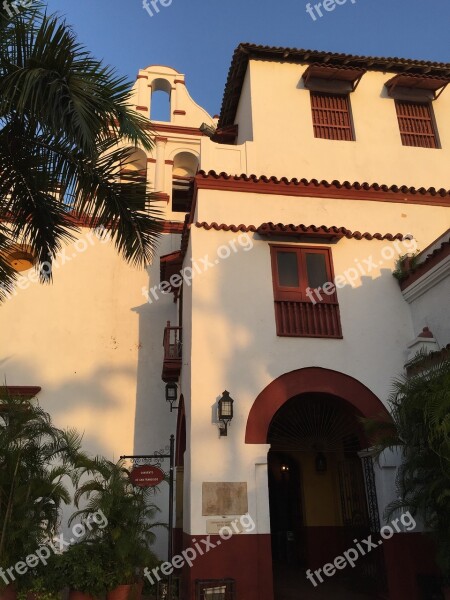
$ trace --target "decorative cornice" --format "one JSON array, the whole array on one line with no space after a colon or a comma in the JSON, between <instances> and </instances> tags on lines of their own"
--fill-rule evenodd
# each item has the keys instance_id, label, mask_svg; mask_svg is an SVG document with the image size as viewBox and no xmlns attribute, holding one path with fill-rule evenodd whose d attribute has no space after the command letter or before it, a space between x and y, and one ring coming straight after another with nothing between
<instances>
[{"instance_id":1,"label":"decorative cornice","mask_svg":"<svg viewBox=\"0 0 450 600\"><path fill-rule=\"evenodd\" d=\"M150 122L146 127L152 131L158 132L169 133L175 135L200 136L199 137L206 135L198 128L182 126L178 125L173 125L169 123L165 124Z\"/></svg>"},{"instance_id":2,"label":"decorative cornice","mask_svg":"<svg viewBox=\"0 0 450 600\"><path fill-rule=\"evenodd\" d=\"M366 182L345 182L310 179L292 179L251 175L230 175L224 172L218 173L214 171L199 171L195 178L195 189L225 190L237 192L308 197L322 197L332 199L363 200L386 202L418 204L450 207L450 191L442 188L437 190L433 188L417 188L405 186L370 184Z\"/></svg>"}]
</instances>

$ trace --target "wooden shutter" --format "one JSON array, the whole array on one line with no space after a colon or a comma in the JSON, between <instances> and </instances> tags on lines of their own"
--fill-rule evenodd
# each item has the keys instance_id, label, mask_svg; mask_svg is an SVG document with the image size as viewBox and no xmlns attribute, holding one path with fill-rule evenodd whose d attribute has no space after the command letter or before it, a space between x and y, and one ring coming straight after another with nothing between
<instances>
[{"instance_id":1,"label":"wooden shutter","mask_svg":"<svg viewBox=\"0 0 450 600\"><path fill-rule=\"evenodd\" d=\"M395 102L401 137L403 145L430 148L438 148L438 143L433 121L432 109L430 104L396 100Z\"/></svg>"},{"instance_id":2,"label":"wooden shutter","mask_svg":"<svg viewBox=\"0 0 450 600\"><path fill-rule=\"evenodd\" d=\"M320 337L341 338L342 334L338 302L336 294L328 295L323 292L321 301L318 297L313 300L306 293L310 283L308 276L308 255L321 254L325 260L326 277L328 281L333 281L333 274L330 250L305 247L296 248L292 246L272 246L271 250L276 326L278 336L307 337Z\"/></svg>"},{"instance_id":3,"label":"wooden shutter","mask_svg":"<svg viewBox=\"0 0 450 600\"><path fill-rule=\"evenodd\" d=\"M311 92L311 103L314 131L315 137L333 140L338 140L353 141L354 138L350 112L350 103L348 95L340 95L315 92Z\"/></svg>"}]
</instances>

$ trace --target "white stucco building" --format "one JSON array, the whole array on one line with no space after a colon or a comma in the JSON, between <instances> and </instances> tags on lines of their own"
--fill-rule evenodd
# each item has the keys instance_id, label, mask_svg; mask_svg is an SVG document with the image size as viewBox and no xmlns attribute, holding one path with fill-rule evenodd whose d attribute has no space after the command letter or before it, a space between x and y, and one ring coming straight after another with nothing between
<instances>
[{"instance_id":1,"label":"white stucco building","mask_svg":"<svg viewBox=\"0 0 450 600\"><path fill-rule=\"evenodd\" d=\"M41 403L55 416L57 423L83 429L88 449L116 458L123 454L150 453L166 445L170 434L176 432L177 476L175 551L190 547L207 534L217 543L218 529L248 512L255 524L254 531L235 535L182 570L183 598L194 598L199 580L233 578L238 598L268 600L281 597L281 588L287 580L298 590L313 590L302 570L319 568L351 545L353 539L376 529L385 506L392 498L396 461L391 456L373 472L363 452L369 445L358 418L385 414L391 379L401 372L420 333L432 331L435 352L450 344L448 253L450 218L450 130L448 85L450 65L400 59L363 57L243 44L238 47L231 62L220 118L212 118L189 97L184 76L171 68L154 65L140 71L134 88L136 109L151 117L152 94L165 91L170 103L170 122L152 121L156 145L151 153L136 149L130 168L144 172L163 206L165 223L157 260L142 273L124 264L111 247L82 226L78 243L69 247L50 287L26 282L0 310L1 374L10 386L39 386ZM384 544L384 554L366 561L357 574L394 600L419 599L420 576L433 572L421 555L423 540L418 533L398 533ZM392 275L398 257L416 250L426 251L416 271L400 286ZM219 432L218 402L226 390L235 402L226 437ZM179 411L170 413L165 398L165 383L176 383ZM402 570L394 559L403 552Z\"/></svg>"}]
</instances>

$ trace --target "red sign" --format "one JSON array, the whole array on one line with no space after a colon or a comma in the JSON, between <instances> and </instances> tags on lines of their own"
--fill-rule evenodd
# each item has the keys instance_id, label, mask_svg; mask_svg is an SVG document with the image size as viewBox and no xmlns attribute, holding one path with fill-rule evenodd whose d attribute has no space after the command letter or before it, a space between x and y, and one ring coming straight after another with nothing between
<instances>
[{"instance_id":1,"label":"red sign","mask_svg":"<svg viewBox=\"0 0 450 600\"><path fill-rule=\"evenodd\" d=\"M165 475L163 471L159 468L155 466L145 465L147 466L139 466L132 469L130 473L130 477L131 481L135 486L142 487L154 487L158 485L165 479Z\"/></svg>"}]
</instances>

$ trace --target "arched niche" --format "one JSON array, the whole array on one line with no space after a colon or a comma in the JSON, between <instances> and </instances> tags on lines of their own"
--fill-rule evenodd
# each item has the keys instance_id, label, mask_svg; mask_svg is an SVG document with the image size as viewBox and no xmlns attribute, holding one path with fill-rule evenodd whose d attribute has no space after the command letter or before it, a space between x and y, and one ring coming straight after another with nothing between
<instances>
[{"instance_id":1,"label":"arched niche","mask_svg":"<svg viewBox=\"0 0 450 600\"><path fill-rule=\"evenodd\" d=\"M147 156L144 150L134 147L129 147L121 161L120 170L120 182L126 184L139 184L135 186L136 200L145 204L145 198L147 183Z\"/></svg>"},{"instance_id":2,"label":"arched niche","mask_svg":"<svg viewBox=\"0 0 450 600\"><path fill-rule=\"evenodd\" d=\"M171 109L172 87L168 80L161 78L157 78L152 81L151 86L150 113L150 121L170 122L172 113Z\"/></svg>"},{"instance_id":3,"label":"arched niche","mask_svg":"<svg viewBox=\"0 0 450 600\"><path fill-rule=\"evenodd\" d=\"M175 212L188 212L192 201L193 185L193 179L197 172L199 164L199 158L194 154L187 151L182 151L175 155L173 160L172 181L172 210Z\"/></svg>"}]
</instances>

